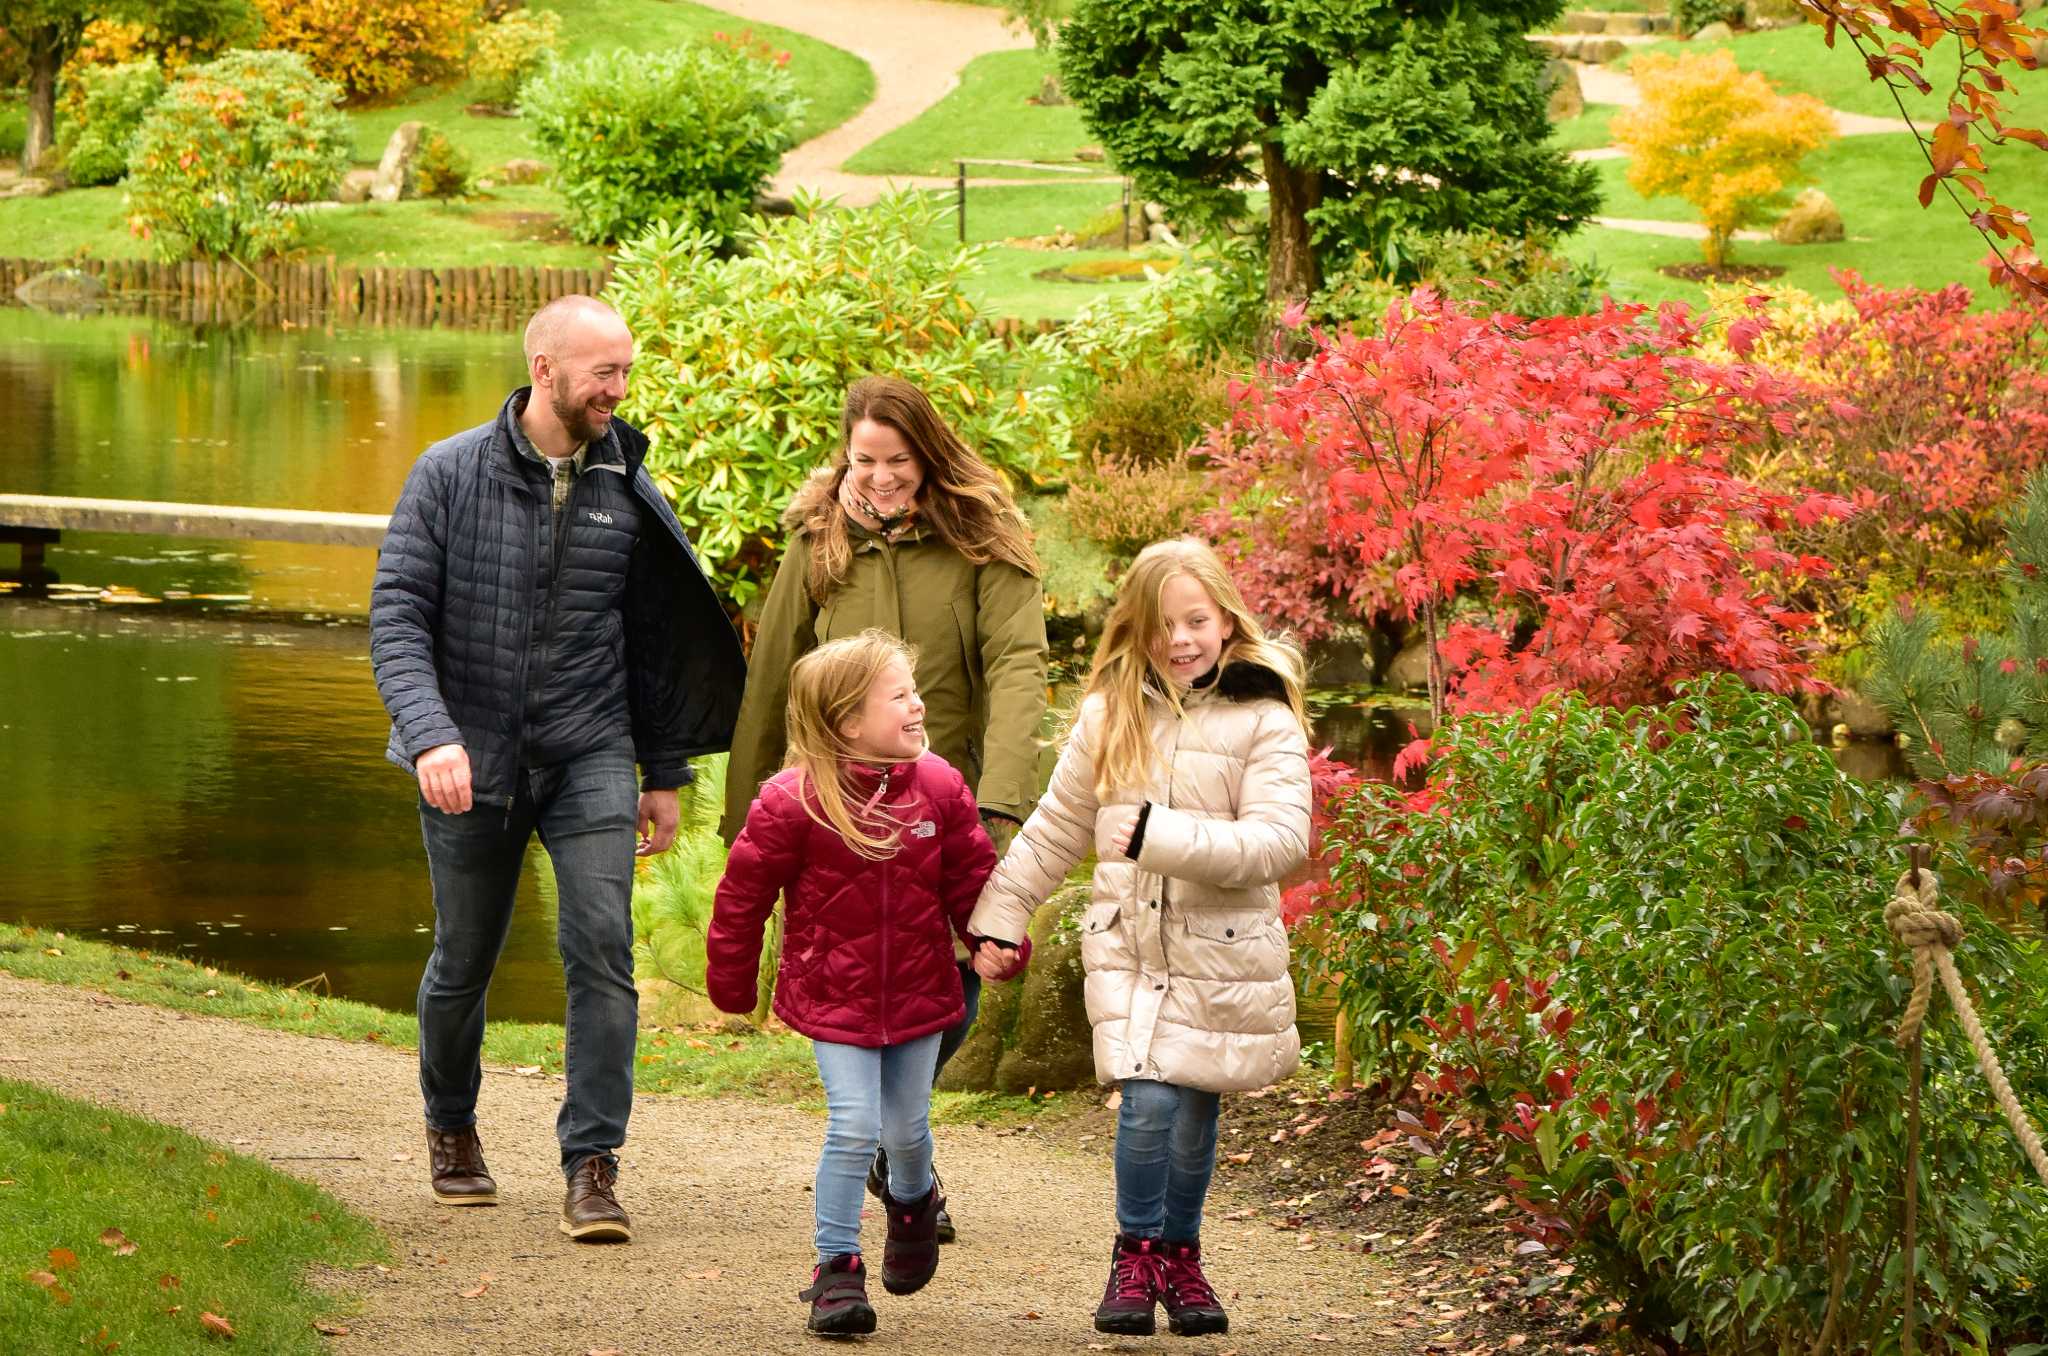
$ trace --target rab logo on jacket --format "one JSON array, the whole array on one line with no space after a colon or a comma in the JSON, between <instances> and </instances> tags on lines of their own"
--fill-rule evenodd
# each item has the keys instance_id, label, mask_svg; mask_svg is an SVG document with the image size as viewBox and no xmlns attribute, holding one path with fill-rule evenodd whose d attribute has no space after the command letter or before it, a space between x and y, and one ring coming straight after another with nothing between
<instances>
[{"instance_id":1,"label":"rab logo on jacket","mask_svg":"<svg viewBox=\"0 0 2048 1356\"><path fill-rule=\"evenodd\" d=\"M919 838L932 838L936 836L937 826L935 822L930 820L924 820L911 825L909 831L912 837Z\"/></svg>"},{"instance_id":2,"label":"rab logo on jacket","mask_svg":"<svg viewBox=\"0 0 2048 1356\"><path fill-rule=\"evenodd\" d=\"M610 513L596 510L586 510L588 519L594 523L605 525L612 525L614 520Z\"/></svg>"}]
</instances>

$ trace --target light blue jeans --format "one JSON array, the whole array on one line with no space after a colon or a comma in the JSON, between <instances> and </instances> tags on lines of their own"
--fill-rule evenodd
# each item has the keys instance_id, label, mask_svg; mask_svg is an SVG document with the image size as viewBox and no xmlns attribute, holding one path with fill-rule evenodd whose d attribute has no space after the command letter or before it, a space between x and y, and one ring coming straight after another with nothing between
<instances>
[{"instance_id":1,"label":"light blue jeans","mask_svg":"<svg viewBox=\"0 0 2048 1356\"><path fill-rule=\"evenodd\" d=\"M1198 1240L1203 1206L1214 1168L1220 1097L1215 1093L1149 1079L1124 1079L1114 1155L1118 1225L1123 1233L1140 1238L1162 1238L1173 1243Z\"/></svg>"},{"instance_id":2,"label":"light blue jeans","mask_svg":"<svg viewBox=\"0 0 2048 1356\"><path fill-rule=\"evenodd\" d=\"M839 1254L860 1252L860 1219L866 1176L878 1144L887 1152L890 1196L903 1201L919 1200L931 1189L933 1144L929 1121L932 1090L942 1033L936 1032L916 1040L876 1049L814 1040L814 1055L827 1098L827 1130L815 1181L816 1246L821 1263Z\"/></svg>"}]
</instances>

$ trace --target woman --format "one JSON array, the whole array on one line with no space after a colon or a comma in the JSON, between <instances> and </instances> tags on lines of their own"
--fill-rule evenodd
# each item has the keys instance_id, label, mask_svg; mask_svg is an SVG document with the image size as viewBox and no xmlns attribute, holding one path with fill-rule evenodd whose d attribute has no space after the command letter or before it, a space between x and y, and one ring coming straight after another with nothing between
<instances>
[{"instance_id":1,"label":"woman","mask_svg":"<svg viewBox=\"0 0 2048 1356\"><path fill-rule=\"evenodd\" d=\"M783 517L791 538L761 610L728 770L723 836L733 842L762 783L782 767L786 744L783 723L791 666L818 645L877 627L913 646L929 748L961 772L973 790L999 855L1039 795L1037 731L1044 714L1047 654L1040 569L1023 515L995 472L959 439L916 385L894 376L868 376L846 392L839 453L800 489ZM966 1017L942 1037L939 1070L964 1040L977 1011L981 983L963 949L958 954ZM951 1242L953 1226L942 1204L938 1237ZM869 1188L880 1195L880 1158Z\"/></svg>"}]
</instances>

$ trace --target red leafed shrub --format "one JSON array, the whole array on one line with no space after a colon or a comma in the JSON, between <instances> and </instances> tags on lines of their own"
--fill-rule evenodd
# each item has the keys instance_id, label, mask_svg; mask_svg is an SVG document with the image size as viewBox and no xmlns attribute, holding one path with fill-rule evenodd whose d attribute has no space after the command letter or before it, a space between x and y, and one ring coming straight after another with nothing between
<instances>
[{"instance_id":1,"label":"red leafed shrub","mask_svg":"<svg viewBox=\"0 0 2048 1356\"><path fill-rule=\"evenodd\" d=\"M1304 614L1335 599L1379 602L1371 584L1392 571L1393 599L1429 639L1433 710L1513 708L1565 689L1619 705L1657 699L1694 675L1727 670L1764 689L1787 692L1814 681L1800 642L1812 618L1782 603L1770 584L1826 571L1825 561L1779 548L1775 533L1850 512L1838 496L1767 490L1732 473L1725 453L1788 421L1798 393L1791 381L1743 364L1712 363L1690 355L1701 326L1684 308L1609 307L1597 315L1538 318L1472 314L1420 288L1371 335L1309 331L1309 356L1270 364L1212 455L1244 488L1221 496L1238 535L1240 581L1259 610L1300 628ZM1753 318L1730 336L1740 350L1760 325ZM1477 617L1452 611L1463 597L1478 601Z\"/></svg>"}]
</instances>

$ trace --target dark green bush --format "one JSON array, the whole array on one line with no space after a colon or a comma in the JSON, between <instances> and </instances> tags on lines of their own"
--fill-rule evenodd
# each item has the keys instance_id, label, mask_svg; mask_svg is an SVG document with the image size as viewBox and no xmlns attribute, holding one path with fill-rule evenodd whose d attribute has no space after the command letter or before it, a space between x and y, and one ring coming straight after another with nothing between
<instances>
[{"instance_id":1,"label":"dark green bush","mask_svg":"<svg viewBox=\"0 0 2048 1356\"><path fill-rule=\"evenodd\" d=\"M1074 430L1074 450L1084 458L1104 459L1137 468L1165 463L1201 440L1206 429L1229 418L1229 372L1222 360L1188 361L1168 357L1157 363L1126 369L1109 378L1093 393Z\"/></svg>"},{"instance_id":2,"label":"dark green bush","mask_svg":"<svg viewBox=\"0 0 2048 1356\"><path fill-rule=\"evenodd\" d=\"M1311 309L1323 323L1377 327L1389 304L1407 295L1416 282L1426 283L1461 305L1531 317L1596 312L1606 289L1606 274L1591 265L1577 264L1556 251L1554 238L1539 233L1517 237L1490 231L1458 231L1416 238L1400 274L1389 277L1361 255L1328 282Z\"/></svg>"},{"instance_id":3,"label":"dark green bush","mask_svg":"<svg viewBox=\"0 0 2048 1356\"><path fill-rule=\"evenodd\" d=\"M1689 36L1710 23L1718 22L1739 26L1745 19L1745 6L1742 0L1673 0L1672 10L1675 26L1681 34Z\"/></svg>"},{"instance_id":4,"label":"dark green bush","mask_svg":"<svg viewBox=\"0 0 2048 1356\"><path fill-rule=\"evenodd\" d=\"M75 91L67 93L65 116L59 123L58 140L68 178L75 187L108 184L124 178L144 118L166 91L166 80L154 56L115 66L86 66L77 73Z\"/></svg>"},{"instance_id":5,"label":"dark green bush","mask_svg":"<svg viewBox=\"0 0 2048 1356\"><path fill-rule=\"evenodd\" d=\"M1402 1089L1412 1074L1431 1090L1419 1124L1447 1165L1510 1181L1524 1253L1574 1264L1569 1281L1610 1298L1641 1342L1710 1356L1896 1350L1900 1323L1906 1064L1893 1036L1910 986L1909 960L1887 935L1880 914L1907 857L1899 836L1906 790L1847 779L1785 701L1722 677L1689 684L1669 708L1622 712L1566 697L1510 714L1462 717L1437 732L1427 789L1411 797L1385 784L1359 789L1332 831L1335 968L1378 1070ZM1956 1023L1940 1000L1927 1035L1919 1281L1922 1350L1959 1353L2042 1339L2048 1202L1998 1115ZM1944 901L1968 929L1958 958L2015 1086L2039 1117L2048 1088L2047 969L2039 942L2016 942L1951 890Z\"/></svg>"},{"instance_id":6,"label":"dark green bush","mask_svg":"<svg viewBox=\"0 0 2048 1356\"><path fill-rule=\"evenodd\" d=\"M757 193L769 181L790 145L803 104L787 71L720 44L693 43L664 51L596 53L543 70L525 83L520 103L535 140L547 151L576 238L591 242L620 241L661 220L714 232L725 242L736 237Z\"/></svg>"}]
</instances>

